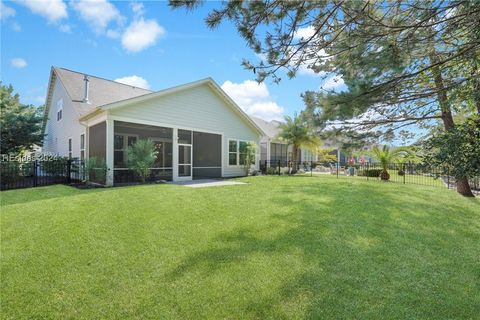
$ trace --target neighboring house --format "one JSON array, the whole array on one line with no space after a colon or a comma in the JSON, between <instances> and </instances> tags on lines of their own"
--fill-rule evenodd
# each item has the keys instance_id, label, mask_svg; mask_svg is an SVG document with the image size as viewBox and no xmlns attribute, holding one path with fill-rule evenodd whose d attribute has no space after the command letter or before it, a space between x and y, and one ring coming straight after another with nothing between
<instances>
[{"instance_id":1,"label":"neighboring house","mask_svg":"<svg viewBox=\"0 0 480 320\"><path fill-rule=\"evenodd\" d=\"M278 137L281 132L281 122L274 120L268 122L262 119L252 116L253 121L260 127L265 134L260 141L260 162L265 162L280 161L284 163L292 159L292 146L281 140ZM297 155L297 161L317 161L317 157L316 153L306 149L300 148Z\"/></svg>"},{"instance_id":2,"label":"neighboring house","mask_svg":"<svg viewBox=\"0 0 480 320\"><path fill-rule=\"evenodd\" d=\"M128 174L127 161L127 147L139 139L151 139L155 142L157 151L157 160L152 171L161 179L178 181L199 178L232 177L245 175L245 170L242 164L246 143L251 141L259 144L264 133L232 100L211 78L190 83L155 92L61 68L52 67L45 110L46 118L44 125L45 134L43 152L82 159L92 157L104 159L107 165L107 185L124 182ZM258 169L258 154L256 165Z\"/></svg>"}]
</instances>

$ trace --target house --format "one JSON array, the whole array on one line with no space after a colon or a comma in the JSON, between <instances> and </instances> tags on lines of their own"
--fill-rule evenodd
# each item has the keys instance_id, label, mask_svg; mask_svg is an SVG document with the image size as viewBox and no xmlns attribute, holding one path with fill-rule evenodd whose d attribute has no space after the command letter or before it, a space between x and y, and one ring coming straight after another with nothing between
<instances>
[{"instance_id":1,"label":"house","mask_svg":"<svg viewBox=\"0 0 480 320\"><path fill-rule=\"evenodd\" d=\"M95 157L106 160L107 172L106 184L110 185L125 182L128 177L127 158L127 148L139 139L152 139L158 152L155 166L152 171L156 178L175 181L202 178L231 177L245 175L245 169L242 163L247 142L259 143L264 133L211 78L201 80L154 92L90 75L53 66L51 70L45 111L44 138L43 152L80 159ZM258 167L258 155L255 167Z\"/></svg>"},{"instance_id":2,"label":"house","mask_svg":"<svg viewBox=\"0 0 480 320\"><path fill-rule=\"evenodd\" d=\"M264 164L267 160L267 164L280 161L283 165L292 159L292 146L281 140L278 137L281 131L281 122L274 120L269 122L259 118L251 116L252 120L260 127L265 134L260 141L260 162ZM317 161L317 157L316 153L304 148L299 148L296 159L301 162L310 161Z\"/></svg>"}]
</instances>

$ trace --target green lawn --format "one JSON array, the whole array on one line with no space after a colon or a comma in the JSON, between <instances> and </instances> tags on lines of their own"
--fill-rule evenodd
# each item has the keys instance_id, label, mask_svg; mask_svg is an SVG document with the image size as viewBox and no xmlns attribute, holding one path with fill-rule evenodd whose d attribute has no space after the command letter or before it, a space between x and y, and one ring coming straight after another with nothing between
<instances>
[{"instance_id":1,"label":"green lawn","mask_svg":"<svg viewBox=\"0 0 480 320\"><path fill-rule=\"evenodd\" d=\"M366 182L359 179L339 179L329 176L315 178L270 176L239 179L250 184L200 189L169 185L157 185L91 190L79 190L64 186L1 192L1 318L20 319L46 318L67 319L340 319L478 319L480 306L480 199L464 198L447 189L396 184Z\"/></svg>"}]
</instances>

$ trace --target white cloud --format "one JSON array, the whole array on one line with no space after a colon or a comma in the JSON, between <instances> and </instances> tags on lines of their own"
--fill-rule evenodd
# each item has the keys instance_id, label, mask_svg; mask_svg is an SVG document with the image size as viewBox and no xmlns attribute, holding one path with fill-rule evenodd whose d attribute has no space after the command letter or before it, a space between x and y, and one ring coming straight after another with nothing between
<instances>
[{"instance_id":1,"label":"white cloud","mask_svg":"<svg viewBox=\"0 0 480 320\"><path fill-rule=\"evenodd\" d=\"M315 29L313 26L309 26L304 28L299 28L294 34L294 39L295 39L299 40L303 38L305 40L309 39L311 37L315 34Z\"/></svg>"},{"instance_id":2,"label":"white cloud","mask_svg":"<svg viewBox=\"0 0 480 320\"><path fill-rule=\"evenodd\" d=\"M115 79L114 81L121 83L126 84L137 87L146 89L150 89L150 86L147 80L139 76L133 75L131 76L127 76L120 78Z\"/></svg>"},{"instance_id":3,"label":"white cloud","mask_svg":"<svg viewBox=\"0 0 480 320\"><path fill-rule=\"evenodd\" d=\"M279 120L283 119L284 108L280 107L272 98L265 83L258 83L255 81L247 80L241 83L234 83L230 81L225 81L221 87L247 114L264 119L268 121L273 120Z\"/></svg>"},{"instance_id":4,"label":"white cloud","mask_svg":"<svg viewBox=\"0 0 480 320\"><path fill-rule=\"evenodd\" d=\"M333 76L329 78L325 80L325 81L321 86L322 89L327 90L332 90L334 91L338 89L342 89L340 87L344 85L344 81L342 77L340 76Z\"/></svg>"},{"instance_id":5,"label":"white cloud","mask_svg":"<svg viewBox=\"0 0 480 320\"><path fill-rule=\"evenodd\" d=\"M11 61L11 65L16 68L25 68L27 65L27 61L22 58L13 58Z\"/></svg>"},{"instance_id":6,"label":"white cloud","mask_svg":"<svg viewBox=\"0 0 480 320\"><path fill-rule=\"evenodd\" d=\"M14 9L4 4L3 1L0 1L0 20L5 20L11 17L15 16L16 12Z\"/></svg>"},{"instance_id":7,"label":"white cloud","mask_svg":"<svg viewBox=\"0 0 480 320\"><path fill-rule=\"evenodd\" d=\"M56 22L64 18L68 18L67 7L63 0L51 0L47 1L41 0L25 0L21 1L18 1L18 3L23 5L30 9L34 13L44 17L51 23Z\"/></svg>"},{"instance_id":8,"label":"white cloud","mask_svg":"<svg viewBox=\"0 0 480 320\"><path fill-rule=\"evenodd\" d=\"M143 3L136 2L132 2L130 5L135 16L142 16L144 13L144 7Z\"/></svg>"},{"instance_id":9,"label":"white cloud","mask_svg":"<svg viewBox=\"0 0 480 320\"><path fill-rule=\"evenodd\" d=\"M145 20L144 18L140 18L140 19L133 21L127 28L123 34L121 41L123 46L127 51L132 52L138 52L143 50L155 44L158 38L162 37L166 33L164 28L158 24L155 20Z\"/></svg>"},{"instance_id":10,"label":"white cloud","mask_svg":"<svg viewBox=\"0 0 480 320\"><path fill-rule=\"evenodd\" d=\"M93 30L98 33L103 33L110 22L117 21L117 23L121 23L124 18L113 4L106 0L82 0L78 1L72 1L70 6L79 13L81 18L88 23Z\"/></svg>"}]
</instances>

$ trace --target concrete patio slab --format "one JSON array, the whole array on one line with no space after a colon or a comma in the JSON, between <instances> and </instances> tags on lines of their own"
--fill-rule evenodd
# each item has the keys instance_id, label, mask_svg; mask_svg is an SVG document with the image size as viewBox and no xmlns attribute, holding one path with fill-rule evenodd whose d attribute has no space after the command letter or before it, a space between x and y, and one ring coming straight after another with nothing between
<instances>
[{"instance_id":1,"label":"concrete patio slab","mask_svg":"<svg viewBox=\"0 0 480 320\"><path fill-rule=\"evenodd\" d=\"M236 185L243 185L247 183L242 182L226 180L208 179L200 179L198 180L185 181L177 182L172 182L172 184L185 186L188 187L194 188L215 187L221 186Z\"/></svg>"}]
</instances>

